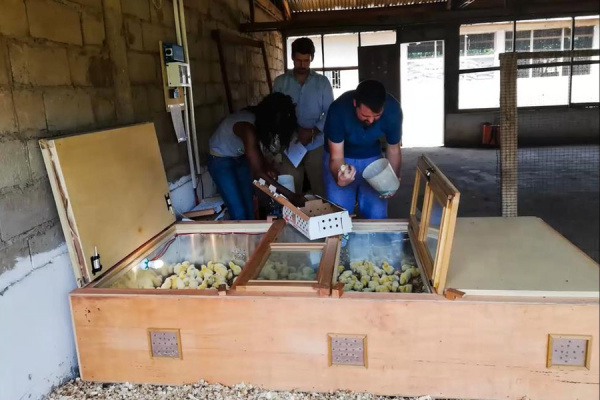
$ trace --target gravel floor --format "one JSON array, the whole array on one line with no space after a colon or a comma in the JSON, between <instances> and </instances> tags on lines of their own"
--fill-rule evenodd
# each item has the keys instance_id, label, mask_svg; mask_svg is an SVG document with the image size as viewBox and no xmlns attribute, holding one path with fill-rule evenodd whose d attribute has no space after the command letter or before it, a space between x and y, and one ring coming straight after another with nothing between
<instances>
[{"instance_id":1,"label":"gravel floor","mask_svg":"<svg viewBox=\"0 0 600 400\"><path fill-rule=\"evenodd\" d=\"M324 393L282 392L263 390L250 385L240 384L230 388L222 385L211 385L202 381L197 384L176 386L137 385L128 383L120 384L104 384L84 382L77 378L54 390L46 399L51 400L158 400L166 399L173 400L185 399L190 400L432 400L431 396L425 396L414 398L379 396L371 394L346 392Z\"/></svg>"}]
</instances>

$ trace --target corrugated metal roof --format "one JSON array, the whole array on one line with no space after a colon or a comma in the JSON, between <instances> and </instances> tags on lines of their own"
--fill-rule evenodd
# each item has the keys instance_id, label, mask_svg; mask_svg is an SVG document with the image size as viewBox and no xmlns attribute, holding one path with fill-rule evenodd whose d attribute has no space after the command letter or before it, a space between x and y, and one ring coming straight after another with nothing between
<instances>
[{"instance_id":1,"label":"corrugated metal roof","mask_svg":"<svg viewBox=\"0 0 600 400\"><path fill-rule=\"evenodd\" d=\"M436 3L444 3L448 0L288 0L289 5L292 13L307 12L341 10L356 9L377 8L412 5Z\"/></svg>"}]
</instances>

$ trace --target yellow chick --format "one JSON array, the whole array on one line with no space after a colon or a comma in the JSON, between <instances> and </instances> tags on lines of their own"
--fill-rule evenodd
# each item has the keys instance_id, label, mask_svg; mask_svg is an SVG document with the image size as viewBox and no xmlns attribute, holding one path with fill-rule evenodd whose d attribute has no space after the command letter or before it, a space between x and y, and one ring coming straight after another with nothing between
<instances>
[{"instance_id":1,"label":"yellow chick","mask_svg":"<svg viewBox=\"0 0 600 400\"><path fill-rule=\"evenodd\" d=\"M373 280L372 280L370 282L369 280L367 287L373 289L374 291L376 287L379 286L379 283Z\"/></svg>"},{"instance_id":2,"label":"yellow chick","mask_svg":"<svg viewBox=\"0 0 600 400\"><path fill-rule=\"evenodd\" d=\"M204 281L199 285L197 289L202 290L202 289L206 289L208 287L208 283L206 280Z\"/></svg>"},{"instance_id":3,"label":"yellow chick","mask_svg":"<svg viewBox=\"0 0 600 400\"><path fill-rule=\"evenodd\" d=\"M353 285L353 289L356 291L361 291L364 287L364 285L359 281L355 281Z\"/></svg>"},{"instance_id":4,"label":"yellow chick","mask_svg":"<svg viewBox=\"0 0 600 400\"><path fill-rule=\"evenodd\" d=\"M201 274L204 279L205 277L205 279L210 277L213 276L214 272L206 266L203 265L201 268Z\"/></svg>"},{"instance_id":5,"label":"yellow chick","mask_svg":"<svg viewBox=\"0 0 600 400\"><path fill-rule=\"evenodd\" d=\"M399 287L399 283L397 281L393 281L391 284L391 291L393 292L397 292Z\"/></svg>"},{"instance_id":6,"label":"yellow chick","mask_svg":"<svg viewBox=\"0 0 600 400\"><path fill-rule=\"evenodd\" d=\"M390 275L386 275L380 278L380 283L383 284L391 283L393 280L393 276Z\"/></svg>"},{"instance_id":7,"label":"yellow chick","mask_svg":"<svg viewBox=\"0 0 600 400\"><path fill-rule=\"evenodd\" d=\"M198 275L198 271L195 267L194 265L190 265L187 269L186 271L186 275L190 276L195 277Z\"/></svg>"},{"instance_id":8,"label":"yellow chick","mask_svg":"<svg viewBox=\"0 0 600 400\"><path fill-rule=\"evenodd\" d=\"M209 261L207 264L208 271L209 270L210 270L214 272L214 263L213 261Z\"/></svg>"},{"instance_id":9,"label":"yellow chick","mask_svg":"<svg viewBox=\"0 0 600 400\"><path fill-rule=\"evenodd\" d=\"M222 278L226 278L228 271L226 267L222 264L215 264L214 267L214 273L217 275L221 276Z\"/></svg>"},{"instance_id":10,"label":"yellow chick","mask_svg":"<svg viewBox=\"0 0 600 400\"><path fill-rule=\"evenodd\" d=\"M190 262L186 260L187 261L182 262L181 264L187 268L189 265L190 267Z\"/></svg>"},{"instance_id":11,"label":"yellow chick","mask_svg":"<svg viewBox=\"0 0 600 400\"><path fill-rule=\"evenodd\" d=\"M233 278L232 284L236 284L235 283L238 278L238 276L237 276Z\"/></svg>"},{"instance_id":12,"label":"yellow chick","mask_svg":"<svg viewBox=\"0 0 600 400\"><path fill-rule=\"evenodd\" d=\"M412 276L412 274L411 270L407 270L401 274L400 277L400 285L404 285L408 283Z\"/></svg>"},{"instance_id":13,"label":"yellow chick","mask_svg":"<svg viewBox=\"0 0 600 400\"><path fill-rule=\"evenodd\" d=\"M394 273L395 269L386 262L384 262L382 266L383 271L387 274L391 275Z\"/></svg>"},{"instance_id":14,"label":"yellow chick","mask_svg":"<svg viewBox=\"0 0 600 400\"><path fill-rule=\"evenodd\" d=\"M187 268L181 264L180 263L175 265L173 270L174 274L179 275L181 272L186 270Z\"/></svg>"},{"instance_id":15,"label":"yellow chick","mask_svg":"<svg viewBox=\"0 0 600 400\"><path fill-rule=\"evenodd\" d=\"M343 265L339 265L337 268L337 270L338 274L342 273L344 271L345 267Z\"/></svg>"},{"instance_id":16,"label":"yellow chick","mask_svg":"<svg viewBox=\"0 0 600 400\"><path fill-rule=\"evenodd\" d=\"M169 278L166 278L162 285L159 287L162 289L171 289L172 283L172 278L168 277Z\"/></svg>"},{"instance_id":17,"label":"yellow chick","mask_svg":"<svg viewBox=\"0 0 600 400\"><path fill-rule=\"evenodd\" d=\"M199 287L199 283L195 280L190 280L188 285L189 289L197 289Z\"/></svg>"},{"instance_id":18,"label":"yellow chick","mask_svg":"<svg viewBox=\"0 0 600 400\"><path fill-rule=\"evenodd\" d=\"M184 279L186 278L186 273L185 271L181 271L178 275L179 278L183 280Z\"/></svg>"},{"instance_id":19,"label":"yellow chick","mask_svg":"<svg viewBox=\"0 0 600 400\"><path fill-rule=\"evenodd\" d=\"M353 287L353 284L351 283L345 283L343 287L343 291L352 291Z\"/></svg>"},{"instance_id":20,"label":"yellow chick","mask_svg":"<svg viewBox=\"0 0 600 400\"><path fill-rule=\"evenodd\" d=\"M288 275L288 280L299 280L301 276L300 274L293 272Z\"/></svg>"},{"instance_id":21,"label":"yellow chick","mask_svg":"<svg viewBox=\"0 0 600 400\"><path fill-rule=\"evenodd\" d=\"M363 287L368 285L369 280L370 282L370 277L367 275L363 275L362 277L361 275L360 281L363 286Z\"/></svg>"},{"instance_id":22,"label":"yellow chick","mask_svg":"<svg viewBox=\"0 0 600 400\"><path fill-rule=\"evenodd\" d=\"M413 266L408 264L403 264L401 267L402 272L404 272L409 269L413 268Z\"/></svg>"},{"instance_id":23,"label":"yellow chick","mask_svg":"<svg viewBox=\"0 0 600 400\"><path fill-rule=\"evenodd\" d=\"M375 290L374 288L366 287L361 291L364 292L374 292Z\"/></svg>"},{"instance_id":24,"label":"yellow chick","mask_svg":"<svg viewBox=\"0 0 600 400\"><path fill-rule=\"evenodd\" d=\"M234 275L232 270L228 270L226 278L227 280L231 280L232 279Z\"/></svg>"},{"instance_id":25,"label":"yellow chick","mask_svg":"<svg viewBox=\"0 0 600 400\"><path fill-rule=\"evenodd\" d=\"M340 274L339 281L344 283L346 281L351 277L349 276L353 276L353 272L351 271L344 271L341 275Z\"/></svg>"},{"instance_id":26,"label":"yellow chick","mask_svg":"<svg viewBox=\"0 0 600 400\"><path fill-rule=\"evenodd\" d=\"M237 265L232 262L230 262L229 265L233 273L233 275L238 276L241 272L242 268L241 267Z\"/></svg>"},{"instance_id":27,"label":"yellow chick","mask_svg":"<svg viewBox=\"0 0 600 400\"><path fill-rule=\"evenodd\" d=\"M376 293L377 292L390 292L390 290L388 286L386 285L380 285L375 288Z\"/></svg>"},{"instance_id":28,"label":"yellow chick","mask_svg":"<svg viewBox=\"0 0 600 400\"><path fill-rule=\"evenodd\" d=\"M412 291L412 285L410 284L405 284L407 285L399 286L398 291L402 293L411 293Z\"/></svg>"},{"instance_id":29,"label":"yellow chick","mask_svg":"<svg viewBox=\"0 0 600 400\"><path fill-rule=\"evenodd\" d=\"M410 269L412 277L415 278L419 276L420 274L420 272L418 268L414 267Z\"/></svg>"},{"instance_id":30,"label":"yellow chick","mask_svg":"<svg viewBox=\"0 0 600 400\"><path fill-rule=\"evenodd\" d=\"M176 290L177 289L185 289L185 285L186 286L182 278L177 277L174 282Z\"/></svg>"}]
</instances>

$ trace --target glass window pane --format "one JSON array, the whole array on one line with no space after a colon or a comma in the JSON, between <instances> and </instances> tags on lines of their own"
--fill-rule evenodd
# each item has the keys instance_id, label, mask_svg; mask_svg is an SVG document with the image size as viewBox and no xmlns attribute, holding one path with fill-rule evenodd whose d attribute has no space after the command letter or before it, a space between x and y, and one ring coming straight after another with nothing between
<instances>
[{"instance_id":1,"label":"glass window pane","mask_svg":"<svg viewBox=\"0 0 600 400\"><path fill-rule=\"evenodd\" d=\"M517 80L517 103L519 107L536 106L563 105L568 104L569 66L565 67L540 67L531 69L531 77L519 77Z\"/></svg>"},{"instance_id":2,"label":"glass window pane","mask_svg":"<svg viewBox=\"0 0 600 400\"><path fill-rule=\"evenodd\" d=\"M486 72L461 74L459 81L459 109L499 108L500 104L499 95L500 97L500 71L490 71Z\"/></svg>"},{"instance_id":3,"label":"glass window pane","mask_svg":"<svg viewBox=\"0 0 600 400\"><path fill-rule=\"evenodd\" d=\"M360 33L360 42L362 47L367 46L377 45L396 44L396 32L392 30L388 31L364 32Z\"/></svg>"},{"instance_id":4,"label":"glass window pane","mask_svg":"<svg viewBox=\"0 0 600 400\"><path fill-rule=\"evenodd\" d=\"M329 79L332 86L335 99L347 91L354 90L358 85L358 69L353 69L351 70L333 70L325 71L324 75Z\"/></svg>"},{"instance_id":5,"label":"glass window pane","mask_svg":"<svg viewBox=\"0 0 600 400\"><path fill-rule=\"evenodd\" d=\"M512 51L512 36L513 23L509 21L503 22L465 25L461 25L460 30L460 69L466 69L481 68L499 66L499 54L508 51ZM510 46L508 50L506 48L507 44ZM511 36L507 38L507 33Z\"/></svg>"},{"instance_id":6,"label":"glass window pane","mask_svg":"<svg viewBox=\"0 0 600 400\"><path fill-rule=\"evenodd\" d=\"M517 33L517 41L516 52L543 51L566 50L570 49L570 40L571 18L558 18L556 19L546 19L517 21L516 25Z\"/></svg>"},{"instance_id":7,"label":"glass window pane","mask_svg":"<svg viewBox=\"0 0 600 400\"><path fill-rule=\"evenodd\" d=\"M327 67L358 67L358 33L346 33L344 34L333 34L324 36L324 47L325 55L324 66Z\"/></svg>"},{"instance_id":8,"label":"glass window pane","mask_svg":"<svg viewBox=\"0 0 600 400\"><path fill-rule=\"evenodd\" d=\"M283 251L273 250L257 276L255 280L277 280L300 281L315 281L322 255L322 250L305 250Z\"/></svg>"},{"instance_id":9,"label":"glass window pane","mask_svg":"<svg viewBox=\"0 0 600 400\"><path fill-rule=\"evenodd\" d=\"M599 49L599 42L600 20L598 15L594 16L588 17L579 17L575 18L574 48L575 49Z\"/></svg>"},{"instance_id":10,"label":"glass window pane","mask_svg":"<svg viewBox=\"0 0 600 400\"><path fill-rule=\"evenodd\" d=\"M315 69L318 68L322 68L323 64L322 56L321 41L321 35L314 35L312 36L306 36L311 39L315 47L315 53L313 61L311 63L311 68ZM291 57L292 55L291 46L293 41L300 37L287 37L287 51L288 65L288 69L293 69L293 62Z\"/></svg>"},{"instance_id":11,"label":"glass window pane","mask_svg":"<svg viewBox=\"0 0 600 400\"><path fill-rule=\"evenodd\" d=\"M431 257L431 259L435 261L435 258L439 240L439 234L442 216L443 214L443 206L433 197L433 204L431 209L431 213L429 223L428 232L426 238L426 245L429 253Z\"/></svg>"},{"instance_id":12,"label":"glass window pane","mask_svg":"<svg viewBox=\"0 0 600 400\"><path fill-rule=\"evenodd\" d=\"M572 90L572 97L571 101L574 103L583 103L600 102L600 93L599 89L600 81L600 64L593 64L591 65L576 65L573 67Z\"/></svg>"}]
</instances>

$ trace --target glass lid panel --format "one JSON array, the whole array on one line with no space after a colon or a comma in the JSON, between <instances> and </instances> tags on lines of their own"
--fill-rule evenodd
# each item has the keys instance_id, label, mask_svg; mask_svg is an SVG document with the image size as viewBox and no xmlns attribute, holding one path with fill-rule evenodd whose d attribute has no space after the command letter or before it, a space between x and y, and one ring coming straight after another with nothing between
<instances>
[{"instance_id":1,"label":"glass lid panel","mask_svg":"<svg viewBox=\"0 0 600 400\"><path fill-rule=\"evenodd\" d=\"M286 224L282 231L278 235L274 242L277 243L321 243L325 242L326 238L317 239L311 241L305 236L292 226L288 224Z\"/></svg>"},{"instance_id":2,"label":"glass lid panel","mask_svg":"<svg viewBox=\"0 0 600 400\"><path fill-rule=\"evenodd\" d=\"M264 234L260 233L254 234L247 233L203 234L183 234L172 237L154 251L146 256L141 262L129 266L99 287L126 289L202 289L217 288L222 284L231 286L258 245Z\"/></svg>"},{"instance_id":3,"label":"glass lid panel","mask_svg":"<svg viewBox=\"0 0 600 400\"><path fill-rule=\"evenodd\" d=\"M435 262L436 253L438 245L439 239L440 225L443 214L443 206L435 198L435 196L432 196L432 201L431 214L429 220L429 225L427 229L426 242L426 247L429 254L431 258L431 260Z\"/></svg>"},{"instance_id":4,"label":"glass lid panel","mask_svg":"<svg viewBox=\"0 0 600 400\"><path fill-rule=\"evenodd\" d=\"M282 250L272 249L268 258L255 279L255 281L267 280L272 281L276 280L283 281L316 281L317 275L323 252L322 250Z\"/></svg>"},{"instance_id":5,"label":"glass lid panel","mask_svg":"<svg viewBox=\"0 0 600 400\"><path fill-rule=\"evenodd\" d=\"M416 219L419 224L422 216L423 204L424 206L425 190L426 182L423 176L419 176L418 183L418 192L416 201L415 216Z\"/></svg>"},{"instance_id":6,"label":"glass lid panel","mask_svg":"<svg viewBox=\"0 0 600 400\"><path fill-rule=\"evenodd\" d=\"M342 242L339 264L334 272L333 282L336 286L338 281L344 284L344 291L417 293L430 292L424 283L424 276L421 269L416 261L412 246L407 232L353 232L348 235L348 239Z\"/></svg>"}]
</instances>

